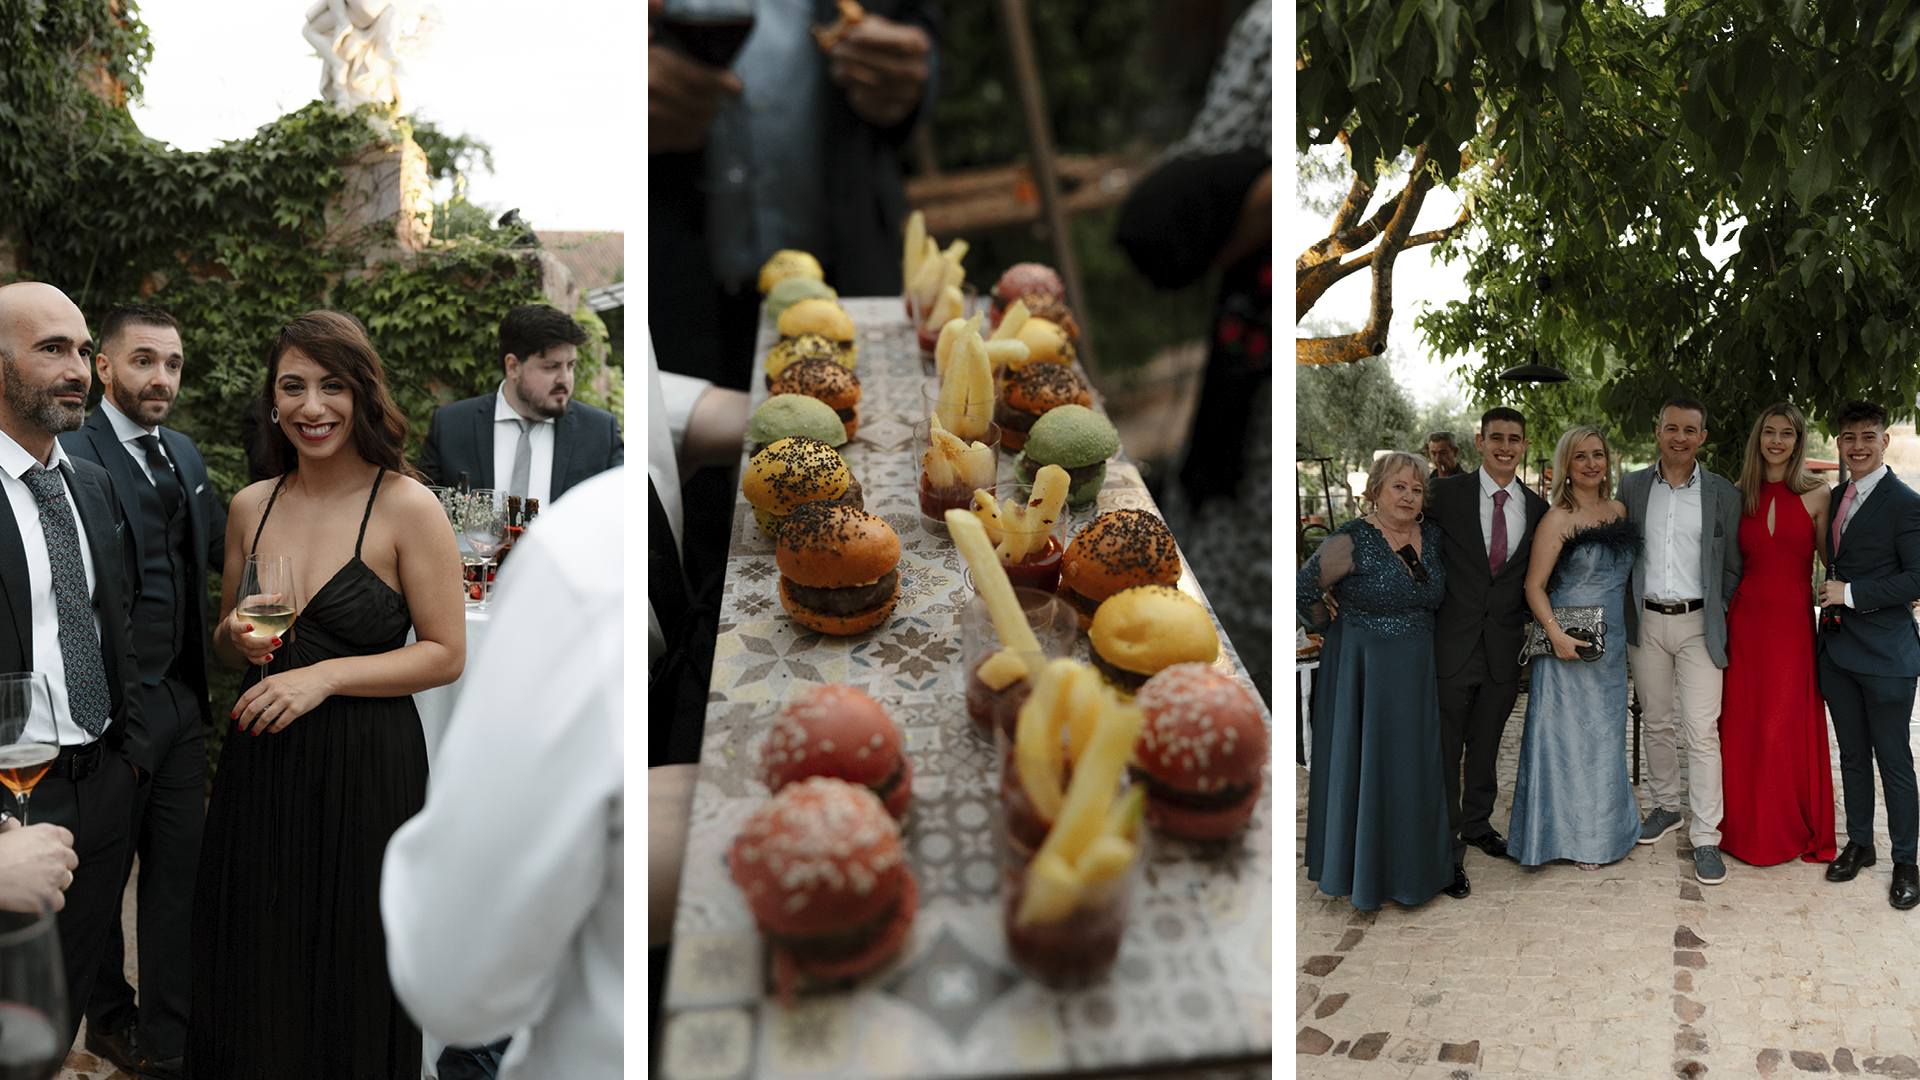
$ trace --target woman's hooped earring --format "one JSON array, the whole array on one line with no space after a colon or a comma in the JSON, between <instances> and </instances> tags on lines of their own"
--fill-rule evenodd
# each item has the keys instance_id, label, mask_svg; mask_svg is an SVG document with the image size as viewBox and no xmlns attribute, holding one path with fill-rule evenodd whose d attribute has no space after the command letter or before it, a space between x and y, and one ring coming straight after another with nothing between
<instances>
[{"instance_id":1,"label":"woman's hooped earring","mask_svg":"<svg viewBox=\"0 0 1920 1080\"><path fill-rule=\"evenodd\" d=\"M276 424L280 423L280 415L277 407L273 407L270 414L270 422Z\"/></svg>"}]
</instances>

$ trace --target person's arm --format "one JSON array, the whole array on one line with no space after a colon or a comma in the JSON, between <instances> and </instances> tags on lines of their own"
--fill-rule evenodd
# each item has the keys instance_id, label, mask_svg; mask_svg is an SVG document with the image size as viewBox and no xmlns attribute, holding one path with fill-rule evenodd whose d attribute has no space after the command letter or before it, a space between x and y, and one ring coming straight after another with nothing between
<instances>
[{"instance_id":1,"label":"person's arm","mask_svg":"<svg viewBox=\"0 0 1920 1080\"><path fill-rule=\"evenodd\" d=\"M1847 605L1859 611L1872 611L1882 608L1909 604L1920 597L1920 499L1910 491L1896 489L1892 491L1876 490L1872 497L1898 498L1898 502L1886 509L1898 512L1892 539L1900 568L1896 573L1882 578L1846 583ZM1891 478L1882 478L1883 488Z\"/></svg>"},{"instance_id":2,"label":"person's arm","mask_svg":"<svg viewBox=\"0 0 1920 1080\"><path fill-rule=\"evenodd\" d=\"M739 458L750 418L749 393L728 388L710 387L697 400L690 412L680 447L679 460L683 470L716 465L731 465Z\"/></svg>"},{"instance_id":3,"label":"person's arm","mask_svg":"<svg viewBox=\"0 0 1920 1080\"><path fill-rule=\"evenodd\" d=\"M1738 541L1740 516L1743 508L1741 493L1732 483L1723 480L1719 486L1718 515L1723 553L1723 584L1721 599L1723 611L1738 588L1743 570L1743 558Z\"/></svg>"},{"instance_id":4,"label":"person's arm","mask_svg":"<svg viewBox=\"0 0 1920 1080\"><path fill-rule=\"evenodd\" d=\"M1565 541L1566 525L1572 514L1557 507L1550 510L1541 522L1532 545L1524 592L1528 607L1547 635L1554 648L1555 657L1565 660L1577 659L1576 650L1582 643L1565 633L1554 618L1546 587Z\"/></svg>"},{"instance_id":5,"label":"person's arm","mask_svg":"<svg viewBox=\"0 0 1920 1080\"><path fill-rule=\"evenodd\" d=\"M251 624L237 616L238 592L244 574L245 558L252 531L257 525L269 486L265 481L248 486L235 496L228 521L219 618L212 631L213 654L228 667L243 668L251 664L264 664L270 659L272 650L279 646L279 638L263 640L248 635Z\"/></svg>"},{"instance_id":6,"label":"person's arm","mask_svg":"<svg viewBox=\"0 0 1920 1080\"><path fill-rule=\"evenodd\" d=\"M416 641L401 648L373 655L335 658L265 677L239 698L233 714L243 730L256 735L278 732L331 696L398 697L449 684L461 676L465 659L465 610L459 549L441 508L425 487L405 477L389 477L384 483L377 510L396 519L400 589L412 620Z\"/></svg>"},{"instance_id":7,"label":"person's arm","mask_svg":"<svg viewBox=\"0 0 1920 1080\"><path fill-rule=\"evenodd\" d=\"M705 144L712 119L721 106L723 98L741 93L744 85L731 72L707 64L653 40L651 16L659 14L663 6L660 0L649 0L647 71L648 89L648 153L697 151Z\"/></svg>"},{"instance_id":8,"label":"person's arm","mask_svg":"<svg viewBox=\"0 0 1920 1080\"><path fill-rule=\"evenodd\" d=\"M1815 556L1823 565L1830 561L1829 542L1829 519L1830 499L1824 485L1815 487L1799 496L1814 526L1814 544Z\"/></svg>"},{"instance_id":9,"label":"person's arm","mask_svg":"<svg viewBox=\"0 0 1920 1080\"><path fill-rule=\"evenodd\" d=\"M45 823L22 827L16 819L9 819L0 830L0 910L30 914L38 913L44 906L58 912L65 906L64 891L72 882L74 869L78 866L71 833L61 826Z\"/></svg>"},{"instance_id":10,"label":"person's arm","mask_svg":"<svg viewBox=\"0 0 1920 1080\"><path fill-rule=\"evenodd\" d=\"M878 129L891 129L903 123L918 109L931 80L933 40L925 28L869 13L834 46L830 54L829 79L846 90L848 103L855 115Z\"/></svg>"},{"instance_id":11,"label":"person's arm","mask_svg":"<svg viewBox=\"0 0 1920 1080\"><path fill-rule=\"evenodd\" d=\"M1259 176L1248 190L1242 202L1239 215L1224 245L1211 262L1213 269L1225 269L1233 266L1250 254L1271 244L1272 216L1272 172L1270 168Z\"/></svg>"}]
</instances>

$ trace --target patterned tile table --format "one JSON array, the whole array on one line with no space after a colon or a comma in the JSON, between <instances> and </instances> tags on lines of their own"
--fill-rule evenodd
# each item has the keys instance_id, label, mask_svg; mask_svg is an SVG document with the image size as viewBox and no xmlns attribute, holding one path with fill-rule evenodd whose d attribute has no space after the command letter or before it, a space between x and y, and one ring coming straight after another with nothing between
<instances>
[{"instance_id":1,"label":"patterned tile table","mask_svg":"<svg viewBox=\"0 0 1920 1080\"><path fill-rule=\"evenodd\" d=\"M897 298L845 300L858 328L861 427L842 453L865 489L867 509L888 521L902 539L901 598L889 622L860 636L834 639L795 626L779 605L772 541L759 533L744 497L737 500L707 720L665 1001L660 1068L670 1080L996 1076L1097 1071L1106 1073L1265 1062L1271 1057L1271 771L1252 826L1240 840L1206 847L1158 837L1113 973L1099 986L1072 992L1051 991L1022 976L1008 958L1001 922L991 818L998 779L991 748L972 734L964 712L957 616L970 591L958 551L920 527L911 425L922 417L918 350ZM894 960L845 991L801 995L785 1010L770 995L763 941L725 865L725 852L743 821L769 794L757 776L758 745L771 713L799 682L844 682L878 698L902 726L913 767L913 807L902 836L921 895L913 933ZM1097 510L1154 506L1132 462L1112 461ZM1219 670L1247 679L1225 637ZM1189 570L1180 587L1205 601ZM1001 479L1011 478L1011 458L1001 455ZM1092 509L1076 515L1072 529L1092 519ZM761 355L774 334L763 325Z\"/></svg>"}]
</instances>

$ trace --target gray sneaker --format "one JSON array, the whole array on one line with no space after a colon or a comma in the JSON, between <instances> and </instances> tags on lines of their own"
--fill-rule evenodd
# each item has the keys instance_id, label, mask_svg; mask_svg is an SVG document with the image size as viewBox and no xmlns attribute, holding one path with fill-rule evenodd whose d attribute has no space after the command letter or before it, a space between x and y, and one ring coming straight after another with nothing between
<instances>
[{"instance_id":1,"label":"gray sneaker","mask_svg":"<svg viewBox=\"0 0 1920 1080\"><path fill-rule=\"evenodd\" d=\"M1694 848L1694 858L1696 870L1696 878L1700 883L1710 885L1721 883L1726 879L1726 869L1718 847L1713 845L1706 845Z\"/></svg>"},{"instance_id":2,"label":"gray sneaker","mask_svg":"<svg viewBox=\"0 0 1920 1080\"><path fill-rule=\"evenodd\" d=\"M1644 845L1654 844L1665 835L1677 829L1681 824L1683 819L1679 813L1657 807L1645 818L1638 843Z\"/></svg>"}]
</instances>

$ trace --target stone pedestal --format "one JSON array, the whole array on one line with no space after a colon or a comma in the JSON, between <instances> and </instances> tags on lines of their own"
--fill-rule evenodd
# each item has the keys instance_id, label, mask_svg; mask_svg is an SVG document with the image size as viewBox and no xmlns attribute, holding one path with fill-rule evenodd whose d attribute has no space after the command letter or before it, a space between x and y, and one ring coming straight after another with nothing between
<instances>
[{"instance_id":1,"label":"stone pedestal","mask_svg":"<svg viewBox=\"0 0 1920 1080\"><path fill-rule=\"evenodd\" d=\"M374 142L340 165L347 179L344 188L333 196L326 211L326 245L350 246L371 237L374 241L365 253L365 266L392 261L407 263L429 244L432 212L425 152L410 139L395 143Z\"/></svg>"}]
</instances>

